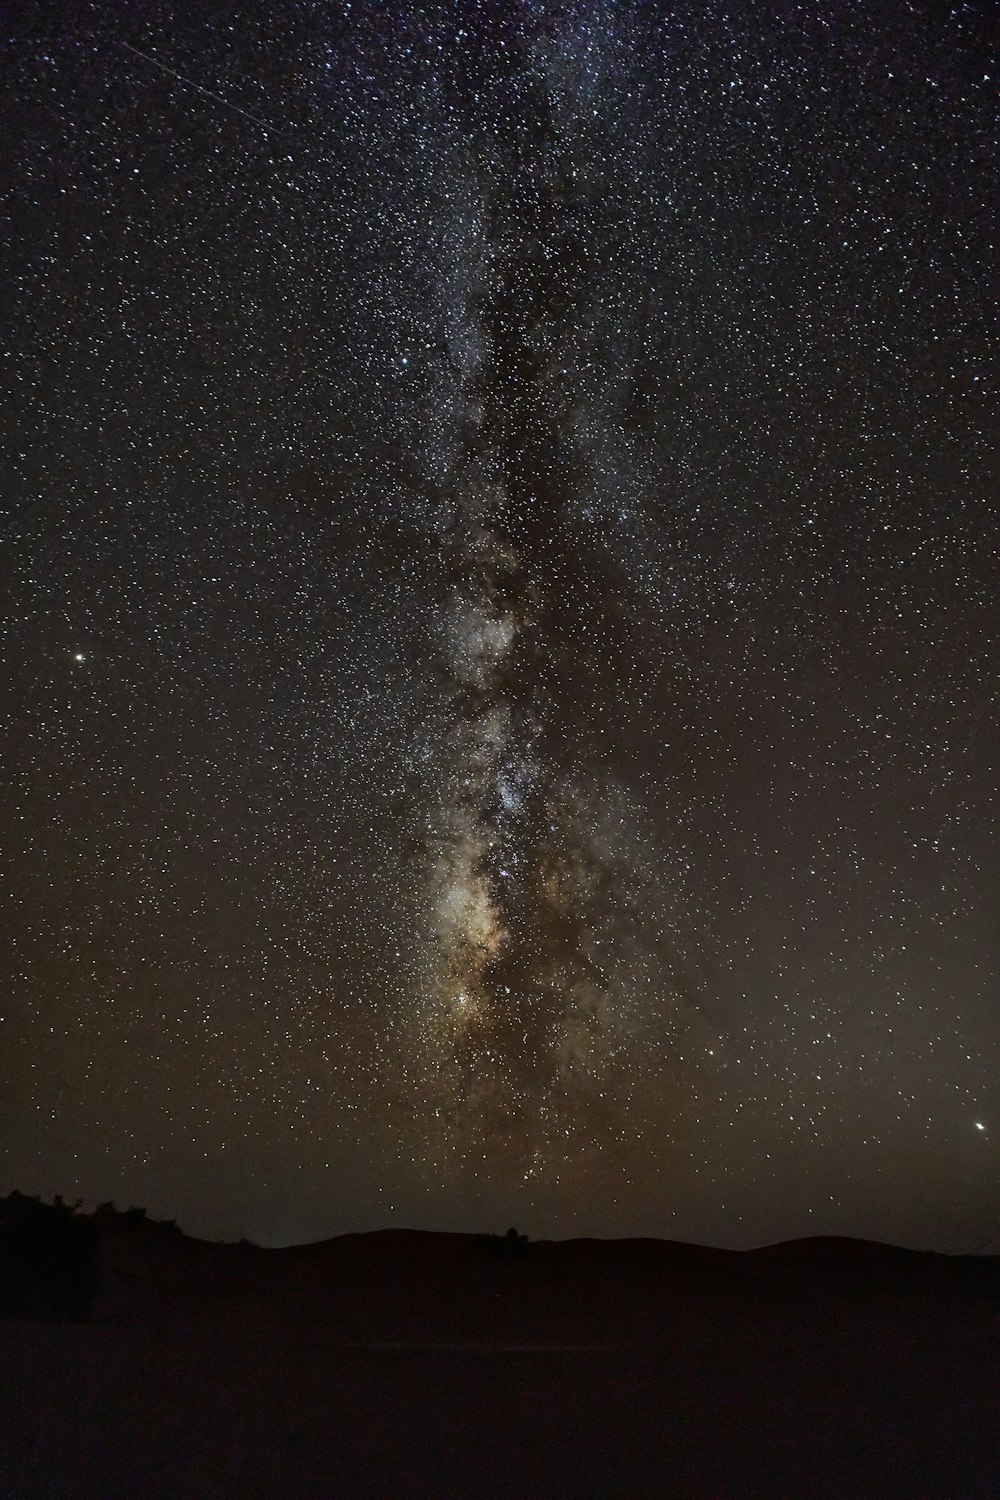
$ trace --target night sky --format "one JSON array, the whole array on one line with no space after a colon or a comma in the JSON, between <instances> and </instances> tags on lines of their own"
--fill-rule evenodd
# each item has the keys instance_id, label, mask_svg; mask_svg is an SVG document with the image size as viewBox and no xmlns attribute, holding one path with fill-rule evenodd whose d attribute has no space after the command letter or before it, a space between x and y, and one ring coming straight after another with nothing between
<instances>
[{"instance_id":1,"label":"night sky","mask_svg":"<svg viewBox=\"0 0 1000 1500\"><path fill-rule=\"evenodd\" d=\"M372 1227L523 1230L534 1236L653 1234L738 1247L811 1233L848 1233L949 1250L1000 1250L1000 957L996 322L997 32L990 6L859 0L645 4L611 0L73 4L7 6L3 21L3 382L0 1188L142 1204L197 1233L282 1243Z\"/></svg>"}]
</instances>

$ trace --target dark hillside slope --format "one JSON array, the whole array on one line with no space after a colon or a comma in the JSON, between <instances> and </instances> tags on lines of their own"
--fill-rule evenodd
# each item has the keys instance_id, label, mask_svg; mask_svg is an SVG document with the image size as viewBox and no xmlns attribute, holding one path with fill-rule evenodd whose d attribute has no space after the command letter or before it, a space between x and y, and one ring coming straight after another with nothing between
<instances>
[{"instance_id":1,"label":"dark hillside slope","mask_svg":"<svg viewBox=\"0 0 1000 1500\"><path fill-rule=\"evenodd\" d=\"M102 1286L87 1320L38 1322L21 1316L0 1322L0 1376L5 1392L0 1495L14 1497L283 1497L663 1497L994 1497L1000 1493L999 1431L1000 1261L928 1255L846 1240L804 1241L743 1254L654 1241L538 1243L520 1250L467 1236L389 1231L280 1250L204 1243L147 1223L114 1221L101 1226Z\"/></svg>"}]
</instances>

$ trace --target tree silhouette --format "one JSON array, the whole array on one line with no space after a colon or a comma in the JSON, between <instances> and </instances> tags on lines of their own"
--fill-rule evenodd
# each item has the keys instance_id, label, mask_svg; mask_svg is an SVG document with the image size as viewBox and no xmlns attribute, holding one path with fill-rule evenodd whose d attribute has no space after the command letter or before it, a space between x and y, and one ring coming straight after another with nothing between
<instances>
[{"instance_id":1,"label":"tree silhouette","mask_svg":"<svg viewBox=\"0 0 1000 1500\"><path fill-rule=\"evenodd\" d=\"M40 1319L77 1319L87 1315L99 1286L100 1274L97 1246L97 1229L92 1219L79 1214L80 1202L69 1206L58 1194L51 1205L15 1191L0 1201L0 1316Z\"/></svg>"}]
</instances>

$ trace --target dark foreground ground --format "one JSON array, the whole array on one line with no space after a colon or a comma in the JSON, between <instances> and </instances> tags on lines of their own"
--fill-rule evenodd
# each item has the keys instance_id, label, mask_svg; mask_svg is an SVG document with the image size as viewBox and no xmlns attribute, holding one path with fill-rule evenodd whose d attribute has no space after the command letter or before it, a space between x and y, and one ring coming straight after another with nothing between
<instances>
[{"instance_id":1,"label":"dark foreground ground","mask_svg":"<svg viewBox=\"0 0 1000 1500\"><path fill-rule=\"evenodd\" d=\"M530 1245L520 1257L461 1236L389 1232L280 1251L205 1244L154 1226L118 1224L103 1231L104 1289L86 1322L0 1321L0 1494L2 1500L279 1497L283 1500L384 1497L783 1497L997 1500L1000 1490L1000 1262L948 1259L848 1241L808 1241L741 1255L656 1242L570 1242Z\"/></svg>"}]
</instances>

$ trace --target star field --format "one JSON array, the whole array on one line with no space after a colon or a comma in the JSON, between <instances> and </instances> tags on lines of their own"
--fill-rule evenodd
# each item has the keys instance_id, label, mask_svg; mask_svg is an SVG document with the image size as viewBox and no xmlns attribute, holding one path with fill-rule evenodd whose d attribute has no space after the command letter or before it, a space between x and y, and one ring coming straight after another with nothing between
<instances>
[{"instance_id":1,"label":"star field","mask_svg":"<svg viewBox=\"0 0 1000 1500\"><path fill-rule=\"evenodd\" d=\"M5 25L6 97L2 703L4 774L0 1160L9 1188L144 1203L195 1232L283 1242L390 1223L567 1234L657 1234L734 1246L827 1231L953 1250L1000 1249L997 804L996 31L984 6L642 5L606 0L183 7L145 3L38 7Z\"/></svg>"}]
</instances>

